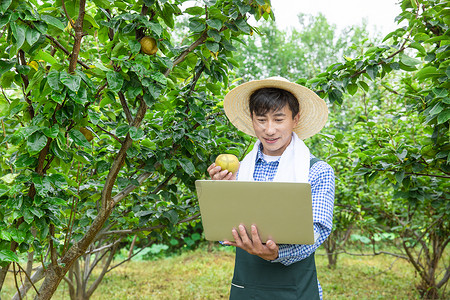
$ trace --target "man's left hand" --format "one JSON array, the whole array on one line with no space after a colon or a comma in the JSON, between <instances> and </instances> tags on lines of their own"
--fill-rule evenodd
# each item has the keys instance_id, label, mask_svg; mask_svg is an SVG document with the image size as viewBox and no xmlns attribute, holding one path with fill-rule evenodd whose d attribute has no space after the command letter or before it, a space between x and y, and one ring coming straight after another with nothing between
<instances>
[{"instance_id":1,"label":"man's left hand","mask_svg":"<svg viewBox=\"0 0 450 300\"><path fill-rule=\"evenodd\" d=\"M231 232L236 242L224 241L224 244L238 247L246 251L250 254L256 255L266 260L273 260L278 258L278 251L279 247L274 241L268 240L264 245L261 241L259 234L255 225L251 225L251 239L250 239L244 226L240 225L238 231L235 227Z\"/></svg>"}]
</instances>

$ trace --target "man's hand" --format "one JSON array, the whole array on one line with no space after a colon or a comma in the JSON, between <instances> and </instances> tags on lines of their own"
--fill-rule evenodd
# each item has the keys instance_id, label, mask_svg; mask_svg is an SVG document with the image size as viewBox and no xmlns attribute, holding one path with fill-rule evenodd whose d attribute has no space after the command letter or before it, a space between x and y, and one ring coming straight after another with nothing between
<instances>
[{"instance_id":1,"label":"man's hand","mask_svg":"<svg viewBox=\"0 0 450 300\"><path fill-rule=\"evenodd\" d=\"M261 241L259 234L255 225L251 225L251 234L252 238L250 239L248 235L244 226L240 224L239 228L239 232L237 229L233 228L232 232L235 242L225 241L224 240L224 244L238 247L246 251L250 254L256 255L266 260L273 260L278 258L278 251L279 247L274 241L268 240L264 245Z\"/></svg>"},{"instance_id":2,"label":"man's hand","mask_svg":"<svg viewBox=\"0 0 450 300\"><path fill-rule=\"evenodd\" d=\"M216 166L214 162L213 164L210 165L207 170L212 180L236 180L236 174L228 171L229 170L221 170L221 168L220 166Z\"/></svg>"}]
</instances>

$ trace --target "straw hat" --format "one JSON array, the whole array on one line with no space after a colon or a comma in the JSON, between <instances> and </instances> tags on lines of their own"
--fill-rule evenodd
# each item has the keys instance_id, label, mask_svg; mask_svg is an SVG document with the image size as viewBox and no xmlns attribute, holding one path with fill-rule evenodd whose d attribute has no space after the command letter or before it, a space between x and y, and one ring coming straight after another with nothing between
<instances>
[{"instance_id":1,"label":"straw hat","mask_svg":"<svg viewBox=\"0 0 450 300\"><path fill-rule=\"evenodd\" d=\"M300 116L298 125L292 130L303 140L316 134L324 127L328 117L328 109L324 100L317 96L314 92L307 88L298 84L293 83L282 77L271 77L266 79L247 82L240 85L233 89L225 96L224 103L224 109L227 116L231 123L240 130L252 136L256 136L252 124L249 107L249 99L253 92L261 88L278 88L286 90L290 92L298 99L299 105L299 112Z\"/></svg>"}]
</instances>

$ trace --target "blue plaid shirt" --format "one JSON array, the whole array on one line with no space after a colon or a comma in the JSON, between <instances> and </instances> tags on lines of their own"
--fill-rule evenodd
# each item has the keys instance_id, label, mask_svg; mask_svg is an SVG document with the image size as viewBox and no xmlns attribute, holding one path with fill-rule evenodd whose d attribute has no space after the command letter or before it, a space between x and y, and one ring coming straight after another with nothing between
<instances>
[{"instance_id":1,"label":"blue plaid shirt","mask_svg":"<svg viewBox=\"0 0 450 300\"><path fill-rule=\"evenodd\" d=\"M288 265L304 259L314 253L319 246L323 243L332 231L333 208L334 204L335 179L333 169L326 163L322 161L318 161L310 168L308 181L311 185L312 193L313 225L315 236L318 237L313 245L283 244L279 244L279 255L277 259L272 261ZM255 181L273 181L279 165L279 160L268 162L264 159L263 154L260 147L257 154L254 173L253 176ZM319 289L320 299L322 299L322 289L319 283ZM315 156L311 155L311 159Z\"/></svg>"}]
</instances>

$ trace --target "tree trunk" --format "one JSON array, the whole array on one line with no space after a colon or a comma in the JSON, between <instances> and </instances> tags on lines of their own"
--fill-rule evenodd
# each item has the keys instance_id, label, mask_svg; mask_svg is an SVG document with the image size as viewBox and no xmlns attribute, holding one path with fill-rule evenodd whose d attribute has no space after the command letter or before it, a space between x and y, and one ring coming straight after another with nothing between
<instances>
[{"instance_id":1,"label":"tree trunk","mask_svg":"<svg viewBox=\"0 0 450 300\"><path fill-rule=\"evenodd\" d=\"M45 273L45 279L39 290L39 295L36 295L35 300L46 300L50 299L56 290L64 276L78 258L85 253L87 249L94 239L97 234L101 229L103 225L111 214L112 208L107 209L101 209L91 226L86 233L86 235L77 243L72 246L66 253L63 258L59 261L57 265L50 265Z\"/></svg>"}]
</instances>

